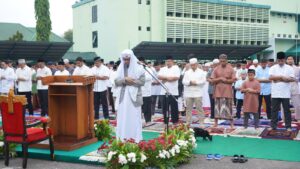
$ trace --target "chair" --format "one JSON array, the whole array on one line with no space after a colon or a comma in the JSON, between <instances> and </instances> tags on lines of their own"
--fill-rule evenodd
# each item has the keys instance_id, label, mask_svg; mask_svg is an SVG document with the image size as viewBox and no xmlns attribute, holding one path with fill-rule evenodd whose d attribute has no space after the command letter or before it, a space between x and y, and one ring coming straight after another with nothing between
<instances>
[{"instance_id":1,"label":"chair","mask_svg":"<svg viewBox=\"0 0 300 169\"><path fill-rule=\"evenodd\" d=\"M27 168L28 148L29 144L33 144L49 139L50 155L51 160L54 160L54 149L52 133L51 129L47 127L48 119L46 118L40 118L40 123L38 124L43 124L43 128L35 128L31 126L30 127L26 126L25 111L25 106L27 103L25 96L14 96L12 91L8 96L0 96L0 105L2 116L3 129L4 137L4 147L5 165L8 166L9 164L9 144L11 143L22 144L23 162L23 168Z\"/></svg>"}]
</instances>

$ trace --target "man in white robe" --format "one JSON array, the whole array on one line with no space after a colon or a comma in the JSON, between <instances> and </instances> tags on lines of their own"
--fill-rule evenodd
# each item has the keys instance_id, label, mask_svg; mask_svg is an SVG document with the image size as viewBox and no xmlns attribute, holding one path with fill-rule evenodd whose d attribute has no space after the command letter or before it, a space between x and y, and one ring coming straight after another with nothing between
<instances>
[{"instance_id":1,"label":"man in white robe","mask_svg":"<svg viewBox=\"0 0 300 169\"><path fill-rule=\"evenodd\" d=\"M58 61L58 67L57 65L58 70L56 71L54 75L57 76L69 76L70 75L69 70L68 72L65 68L64 62L60 61L59 63Z\"/></svg>"},{"instance_id":2,"label":"man in white robe","mask_svg":"<svg viewBox=\"0 0 300 169\"><path fill-rule=\"evenodd\" d=\"M134 139L136 143L140 142L142 139L142 126L141 107L143 103L143 100L141 88L145 83L145 71L142 66L138 64L138 60L132 51L127 49L122 52L120 57L121 63L117 71L117 75L115 81L116 86L122 87L121 89L118 102L119 106L118 107L116 137L122 140L129 139Z\"/></svg>"}]
</instances>

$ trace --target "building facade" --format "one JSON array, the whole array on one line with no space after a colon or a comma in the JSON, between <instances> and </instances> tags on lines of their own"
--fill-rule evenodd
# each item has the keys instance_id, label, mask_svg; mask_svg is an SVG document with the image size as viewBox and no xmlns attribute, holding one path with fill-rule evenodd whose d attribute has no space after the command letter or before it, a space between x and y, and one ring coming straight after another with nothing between
<instances>
[{"instance_id":1,"label":"building facade","mask_svg":"<svg viewBox=\"0 0 300 169\"><path fill-rule=\"evenodd\" d=\"M280 0L82 0L73 5L73 27L74 51L87 52L94 52L108 60L117 60L120 52L126 48L132 48L143 41L183 43L215 44L238 45L272 45L268 50L260 55L266 57L273 57L277 51L287 51L295 46L299 37L298 22L298 7L300 11L300 0L289 0L288 2Z\"/></svg>"}]
</instances>

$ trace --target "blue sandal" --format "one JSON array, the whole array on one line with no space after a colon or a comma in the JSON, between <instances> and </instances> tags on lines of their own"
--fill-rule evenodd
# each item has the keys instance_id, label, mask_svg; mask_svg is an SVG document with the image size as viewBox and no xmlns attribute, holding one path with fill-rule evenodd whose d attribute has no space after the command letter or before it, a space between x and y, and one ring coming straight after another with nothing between
<instances>
[{"instance_id":1,"label":"blue sandal","mask_svg":"<svg viewBox=\"0 0 300 169\"><path fill-rule=\"evenodd\" d=\"M210 154L207 154L206 157L207 160L211 160L214 159L214 155Z\"/></svg>"},{"instance_id":2,"label":"blue sandal","mask_svg":"<svg viewBox=\"0 0 300 169\"><path fill-rule=\"evenodd\" d=\"M224 157L223 156L219 154L215 154L214 157L215 160L220 160Z\"/></svg>"}]
</instances>

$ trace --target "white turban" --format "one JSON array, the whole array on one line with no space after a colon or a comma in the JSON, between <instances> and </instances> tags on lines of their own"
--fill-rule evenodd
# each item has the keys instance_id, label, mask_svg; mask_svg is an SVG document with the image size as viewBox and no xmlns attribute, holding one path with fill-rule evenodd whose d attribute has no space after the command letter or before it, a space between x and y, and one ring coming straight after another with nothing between
<instances>
[{"instance_id":1,"label":"white turban","mask_svg":"<svg viewBox=\"0 0 300 169\"><path fill-rule=\"evenodd\" d=\"M219 59L214 59L213 62L213 64L218 64L219 63Z\"/></svg>"},{"instance_id":2,"label":"white turban","mask_svg":"<svg viewBox=\"0 0 300 169\"><path fill-rule=\"evenodd\" d=\"M258 64L258 60L256 59L254 59L253 62L254 64Z\"/></svg>"},{"instance_id":3,"label":"white turban","mask_svg":"<svg viewBox=\"0 0 300 169\"><path fill-rule=\"evenodd\" d=\"M25 64L26 63L25 59L19 59L18 62L20 64Z\"/></svg>"},{"instance_id":4,"label":"white turban","mask_svg":"<svg viewBox=\"0 0 300 169\"><path fill-rule=\"evenodd\" d=\"M65 59L62 61L66 64L69 63L69 59Z\"/></svg>"},{"instance_id":5,"label":"white turban","mask_svg":"<svg viewBox=\"0 0 300 169\"><path fill-rule=\"evenodd\" d=\"M211 66L211 63L209 61L207 64L206 62L204 66L209 67Z\"/></svg>"},{"instance_id":6,"label":"white turban","mask_svg":"<svg viewBox=\"0 0 300 169\"><path fill-rule=\"evenodd\" d=\"M191 58L189 61L190 64L196 64L197 63L197 59L195 58Z\"/></svg>"}]
</instances>

